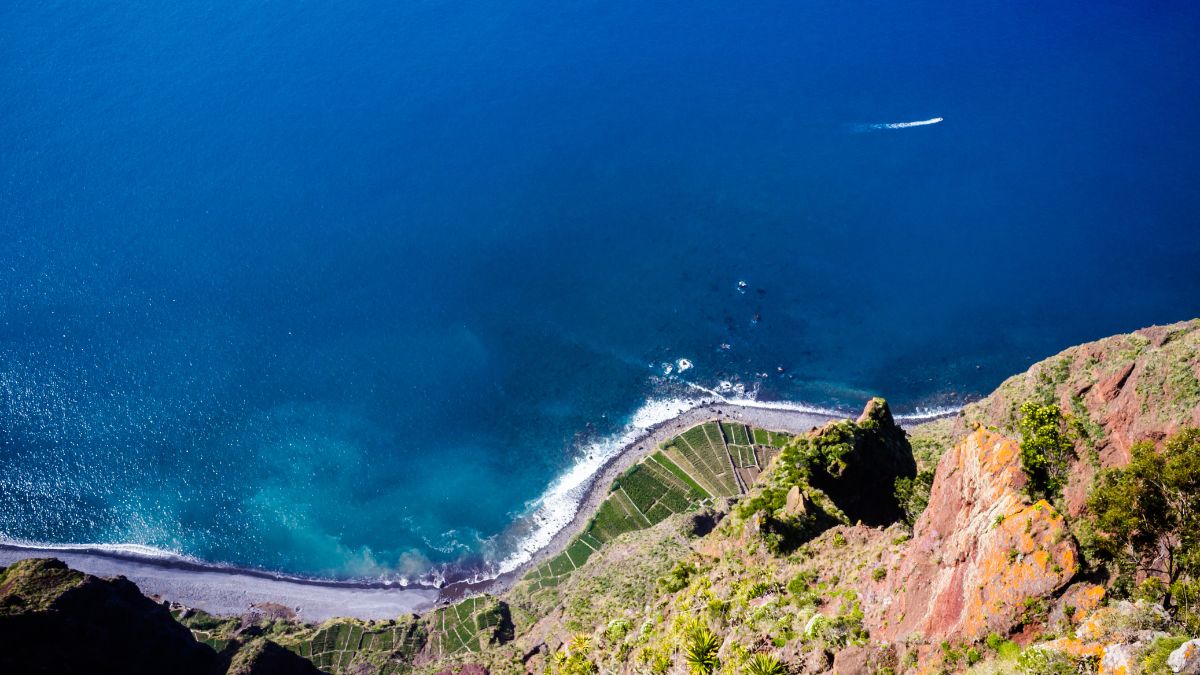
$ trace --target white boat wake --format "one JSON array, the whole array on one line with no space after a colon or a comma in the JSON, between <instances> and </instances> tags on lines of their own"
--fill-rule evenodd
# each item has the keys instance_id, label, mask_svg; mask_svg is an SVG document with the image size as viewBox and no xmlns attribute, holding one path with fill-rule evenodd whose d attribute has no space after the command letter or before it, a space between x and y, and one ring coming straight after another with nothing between
<instances>
[{"instance_id":1,"label":"white boat wake","mask_svg":"<svg viewBox=\"0 0 1200 675\"><path fill-rule=\"evenodd\" d=\"M853 129L857 132L862 132L903 129L917 127L926 126L940 123L944 121L944 117L936 117L931 119L907 122L864 124L856 125Z\"/></svg>"}]
</instances>

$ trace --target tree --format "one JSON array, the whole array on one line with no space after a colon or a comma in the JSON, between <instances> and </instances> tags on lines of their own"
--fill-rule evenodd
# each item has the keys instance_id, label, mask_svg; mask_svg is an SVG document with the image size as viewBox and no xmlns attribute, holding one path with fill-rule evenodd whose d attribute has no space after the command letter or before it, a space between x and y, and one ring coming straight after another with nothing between
<instances>
[{"instance_id":1,"label":"tree","mask_svg":"<svg viewBox=\"0 0 1200 675\"><path fill-rule=\"evenodd\" d=\"M1074 451L1073 444L1063 432L1063 416L1058 406L1053 404L1043 405L1027 400L1020 408L1019 429L1021 433L1020 456L1022 468L1028 477L1028 492L1031 497L1052 499L1058 496L1066 482L1070 458Z\"/></svg>"},{"instance_id":2,"label":"tree","mask_svg":"<svg viewBox=\"0 0 1200 675\"><path fill-rule=\"evenodd\" d=\"M1162 580L1162 606L1177 615L1176 600L1182 600L1185 618L1194 621L1196 585L1200 572L1200 429L1184 429L1166 442L1161 454L1148 442L1136 443L1131 450L1132 457L1128 467L1106 470L1100 477L1097 486L1089 496L1088 509L1092 516L1100 552L1112 558L1130 563L1138 570Z\"/></svg>"}]
</instances>

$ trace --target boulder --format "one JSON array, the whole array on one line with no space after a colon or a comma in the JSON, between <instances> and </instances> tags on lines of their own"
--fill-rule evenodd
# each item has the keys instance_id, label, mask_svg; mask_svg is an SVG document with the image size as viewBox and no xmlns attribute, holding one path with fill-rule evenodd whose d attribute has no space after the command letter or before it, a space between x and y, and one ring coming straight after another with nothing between
<instances>
[{"instance_id":1,"label":"boulder","mask_svg":"<svg viewBox=\"0 0 1200 675\"><path fill-rule=\"evenodd\" d=\"M807 511L805 504L805 498L798 485L793 485L786 495L786 502L783 511L785 516L799 516L804 515Z\"/></svg>"},{"instance_id":2,"label":"boulder","mask_svg":"<svg viewBox=\"0 0 1200 675\"><path fill-rule=\"evenodd\" d=\"M1062 516L1045 500L1030 504L1020 491L1025 479L1019 464L1018 443L997 433L981 429L974 431L939 460L928 506L915 525L913 536L901 555L897 573L889 575L887 593L892 600L877 616L870 617L872 635L894 640L916 633L928 640L980 640L993 631L1005 635L1024 623L1045 618L1035 611L1039 603L1066 585L1076 574L1079 564L1077 547Z\"/></svg>"},{"instance_id":3,"label":"boulder","mask_svg":"<svg viewBox=\"0 0 1200 675\"><path fill-rule=\"evenodd\" d=\"M1170 654L1167 659L1167 665L1173 672L1182 675L1194 675L1200 672L1200 639L1193 639L1184 643Z\"/></svg>"},{"instance_id":4,"label":"boulder","mask_svg":"<svg viewBox=\"0 0 1200 675\"><path fill-rule=\"evenodd\" d=\"M1054 603L1051 609L1048 620L1049 625L1056 628L1063 625L1072 626L1077 624L1099 607L1105 596L1105 587L1096 584L1084 582L1071 584Z\"/></svg>"},{"instance_id":5,"label":"boulder","mask_svg":"<svg viewBox=\"0 0 1200 675\"><path fill-rule=\"evenodd\" d=\"M1100 675L1127 675L1133 672L1134 660L1131 647L1123 644L1112 644L1105 647L1100 661L1099 670Z\"/></svg>"}]
</instances>

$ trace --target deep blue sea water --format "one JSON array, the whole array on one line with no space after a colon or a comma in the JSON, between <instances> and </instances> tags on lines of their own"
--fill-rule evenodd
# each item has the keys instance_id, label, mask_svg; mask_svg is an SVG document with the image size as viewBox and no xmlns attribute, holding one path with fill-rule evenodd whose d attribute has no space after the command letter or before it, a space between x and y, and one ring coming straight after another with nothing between
<instances>
[{"instance_id":1,"label":"deep blue sea water","mask_svg":"<svg viewBox=\"0 0 1200 675\"><path fill-rule=\"evenodd\" d=\"M410 575L464 555L500 561L511 543L497 538L593 442L616 433L643 403L729 382L759 397L848 409L879 393L903 410L960 403L1071 343L1200 315L1200 7L1197 3L549 1L461 2L61 2L0 2L0 536L28 541L144 544L209 560L316 576ZM870 126L936 118L944 122L897 130ZM683 357L695 368L663 378L663 365Z\"/></svg>"}]
</instances>

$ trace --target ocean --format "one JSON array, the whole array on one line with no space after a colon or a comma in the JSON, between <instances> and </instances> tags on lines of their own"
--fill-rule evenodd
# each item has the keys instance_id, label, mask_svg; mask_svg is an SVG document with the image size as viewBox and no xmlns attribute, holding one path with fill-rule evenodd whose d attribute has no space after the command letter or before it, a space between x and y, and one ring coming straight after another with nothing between
<instances>
[{"instance_id":1,"label":"ocean","mask_svg":"<svg viewBox=\"0 0 1200 675\"><path fill-rule=\"evenodd\" d=\"M851 411L878 393L902 413L957 406L1071 343L1200 315L1200 131L1200 6L1194 3L674 2L448 2L107 2L64 0L0 5L0 539L145 547L218 563L324 578L415 579L452 568L488 572L516 564L522 537L543 536L573 510L573 490L627 435L706 394Z\"/></svg>"}]
</instances>

